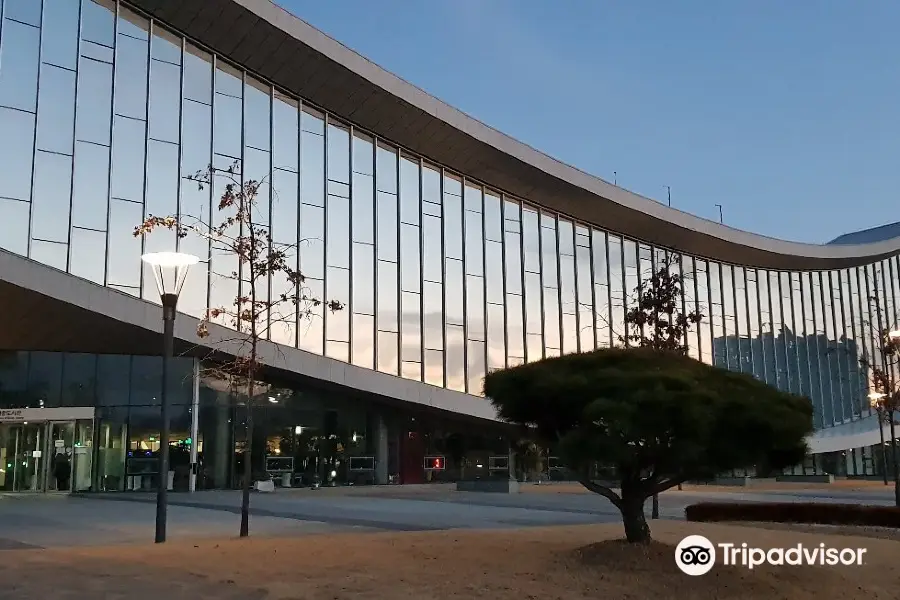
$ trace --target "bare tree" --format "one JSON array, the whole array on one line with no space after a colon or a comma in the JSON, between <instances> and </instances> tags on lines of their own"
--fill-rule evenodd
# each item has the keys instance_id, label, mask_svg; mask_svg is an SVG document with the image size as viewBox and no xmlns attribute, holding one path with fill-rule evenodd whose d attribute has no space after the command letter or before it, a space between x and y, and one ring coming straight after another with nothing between
<instances>
[{"instance_id":1,"label":"bare tree","mask_svg":"<svg viewBox=\"0 0 900 600\"><path fill-rule=\"evenodd\" d=\"M895 427L898 423L897 419L900 414L900 384L896 375L900 369L900 337L894 328L898 326L896 316L886 315L881 304L877 280L873 288L873 295L868 299L875 308L876 322L869 324L876 356L869 357L865 350L859 362L870 378L871 390L868 396L870 406L876 413L884 458L884 425L889 425L892 471L896 507L900 507L900 464L898 464L898 447Z\"/></svg>"},{"instance_id":2,"label":"bare tree","mask_svg":"<svg viewBox=\"0 0 900 600\"><path fill-rule=\"evenodd\" d=\"M624 316L625 331L617 336L620 343L629 346L643 347L684 356L688 354L687 334L692 326L700 322L703 316L698 310L685 310L682 304L685 282L689 278L680 269L680 254L664 252L661 260L647 272L641 273L640 283L633 291L633 295ZM659 518L659 507L658 494L652 494L651 519Z\"/></svg>"},{"instance_id":3,"label":"bare tree","mask_svg":"<svg viewBox=\"0 0 900 600\"><path fill-rule=\"evenodd\" d=\"M240 537L249 536L249 508L252 477L253 402L257 395L268 390L268 386L258 380L266 366L260 361L260 343L269 339L273 325L298 322L313 317L313 309L324 304L331 311L343 310L343 305L335 300L324 301L311 295L300 270L294 266L297 244L275 243L268 227L260 224L264 221L258 202L260 189L267 184L265 180L244 180L239 171L240 164L236 161L225 170L211 166L186 178L202 189L218 181L223 185L217 208L219 216L218 223L206 222L193 215L148 216L134 231L134 237L145 236L158 229L173 231L181 239L193 234L209 241L211 254L236 258L237 268L229 273L215 273L218 277L236 282L237 293L231 304L208 307L196 330L200 339L209 337L209 325L214 322L228 325L237 332L236 337L223 341L229 345L227 353L232 359L218 359L214 365L203 369L210 376L225 381L234 394L245 394L247 399L246 439L242 493ZM269 293L270 283L277 278L281 283L278 293Z\"/></svg>"}]
</instances>

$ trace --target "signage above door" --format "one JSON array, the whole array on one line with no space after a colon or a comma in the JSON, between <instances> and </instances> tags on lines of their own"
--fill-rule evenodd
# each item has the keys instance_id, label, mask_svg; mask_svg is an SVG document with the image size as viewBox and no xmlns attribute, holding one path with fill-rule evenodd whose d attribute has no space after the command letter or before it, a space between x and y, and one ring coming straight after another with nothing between
<instances>
[{"instance_id":1,"label":"signage above door","mask_svg":"<svg viewBox=\"0 0 900 600\"><path fill-rule=\"evenodd\" d=\"M95 412L94 407L58 407L56 408L22 408L0 409L0 423L35 422L58 421L67 421L87 419L93 419Z\"/></svg>"}]
</instances>

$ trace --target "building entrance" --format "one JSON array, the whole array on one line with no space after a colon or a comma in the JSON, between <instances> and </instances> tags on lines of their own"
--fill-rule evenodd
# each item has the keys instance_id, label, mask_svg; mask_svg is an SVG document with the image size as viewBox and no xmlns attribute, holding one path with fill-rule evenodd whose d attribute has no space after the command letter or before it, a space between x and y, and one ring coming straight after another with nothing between
<instances>
[{"instance_id":1,"label":"building entrance","mask_svg":"<svg viewBox=\"0 0 900 600\"><path fill-rule=\"evenodd\" d=\"M58 417L75 416L87 409L8 409L0 411L0 492L53 492L66 493L90 489L91 483L93 419L70 418L63 420Z\"/></svg>"}]
</instances>

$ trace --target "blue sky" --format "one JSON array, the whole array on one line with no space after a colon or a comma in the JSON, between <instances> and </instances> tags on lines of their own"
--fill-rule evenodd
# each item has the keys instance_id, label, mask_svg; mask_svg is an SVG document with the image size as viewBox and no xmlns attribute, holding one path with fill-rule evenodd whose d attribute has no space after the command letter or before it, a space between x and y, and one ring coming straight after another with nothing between
<instances>
[{"instance_id":1,"label":"blue sky","mask_svg":"<svg viewBox=\"0 0 900 600\"><path fill-rule=\"evenodd\" d=\"M900 220L900 36L896 35L900 4L894 0L828 1L743 0L730 2L645 0L452 0L278 0L285 8L383 67L480 120L552 156L610 181L636 192L663 201L669 184L675 207L717 221L717 204L723 204L725 224L771 236L810 242L825 242L842 233Z\"/></svg>"}]
</instances>

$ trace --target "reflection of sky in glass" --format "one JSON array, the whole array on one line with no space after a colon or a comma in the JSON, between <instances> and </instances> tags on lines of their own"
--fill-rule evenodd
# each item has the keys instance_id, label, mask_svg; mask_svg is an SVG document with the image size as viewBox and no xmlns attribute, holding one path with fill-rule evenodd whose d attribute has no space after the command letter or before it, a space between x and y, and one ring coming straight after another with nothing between
<instances>
[{"instance_id":1,"label":"reflection of sky in glass","mask_svg":"<svg viewBox=\"0 0 900 600\"><path fill-rule=\"evenodd\" d=\"M156 24L151 34L148 22L120 6L108 0L83 0L79 44L78 3L58 0L39 2L7 0L2 28L4 57L0 70L0 132L13 143L0 146L0 246L129 294L159 301L139 258L142 252L179 248L202 258L184 288L180 309L201 316L208 306L230 305L238 288L227 275L238 267L233 257L215 250L199 235L177 240L171 234L155 233L143 242L130 234L145 215L177 214L196 223L215 221L220 184L201 190L186 177L213 164L221 169L236 163L237 175L263 181L254 222L269 227L276 243L297 247L291 259L306 274L305 294L344 301L346 310L332 315L317 307L301 318L284 308L272 314L271 339L396 375L478 394L485 371L557 354L617 344L637 283L666 258L665 252L518 202L385 143L260 82L225 61L214 58ZM681 257L687 310L698 310L704 317L688 337L691 356L748 372L780 388L813 396L819 426L865 415L868 374L859 369L858 358L880 360L872 339L878 314L870 297L877 295L886 327L900 312L900 266L897 256L867 267L812 274L758 270ZM274 278L270 287L276 295L289 288L284 278Z\"/></svg>"}]
</instances>

